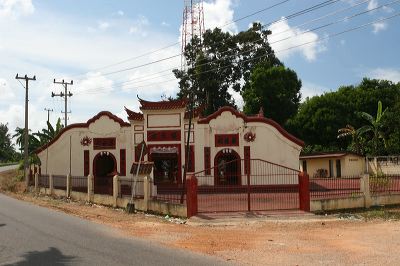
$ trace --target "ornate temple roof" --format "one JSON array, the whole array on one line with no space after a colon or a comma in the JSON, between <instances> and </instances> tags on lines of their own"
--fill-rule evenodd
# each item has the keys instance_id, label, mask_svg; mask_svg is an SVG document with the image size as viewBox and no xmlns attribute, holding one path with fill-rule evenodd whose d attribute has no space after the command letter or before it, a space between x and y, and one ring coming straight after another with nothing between
<instances>
[{"instance_id":1,"label":"ornate temple roof","mask_svg":"<svg viewBox=\"0 0 400 266\"><path fill-rule=\"evenodd\" d=\"M126 112L128 116L128 120L134 120L139 121L144 120L144 117L142 113L136 112L133 111L125 107L124 107Z\"/></svg>"},{"instance_id":2,"label":"ornate temple roof","mask_svg":"<svg viewBox=\"0 0 400 266\"><path fill-rule=\"evenodd\" d=\"M186 108L188 101L187 99L183 99L167 101L162 101L154 102L146 101L138 97L139 101L141 105L140 109L143 110L162 110L175 109L179 109Z\"/></svg>"}]
</instances>

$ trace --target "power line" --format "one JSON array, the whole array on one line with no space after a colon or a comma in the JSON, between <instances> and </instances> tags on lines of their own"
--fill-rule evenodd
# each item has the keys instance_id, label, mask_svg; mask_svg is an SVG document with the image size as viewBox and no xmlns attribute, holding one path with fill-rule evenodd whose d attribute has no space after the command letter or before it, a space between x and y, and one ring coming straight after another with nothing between
<instances>
[{"instance_id":1,"label":"power line","mask_svg":"<svg viewBox=\"0 0 400 266\"><path fill-rule=\"evenodd\" d=\"M328 27L341 22L350 20L354 18L367 13L372 12L383 7L391 5L399 2L400 0L396 0L386 4L383 4L374 8L348 16L342 18L332 22L316 27L312 29L299 32L294 35L278 40L268 43L273 44L293 38L297 37L301 35ZM153 78L144 79L142 77L131 80L125 81L113 86L114 87L134 82L134 80L141 79L136 83L140 83ZM346 8L328 14L311 21L319 20L325 18L329 15L333 15L347 10L350 8ZM199 67L207 65L227 58L228 57L224 57L202 64L198 65ZM149 77L154 76L154 75L175 69L176 68L171 68L146 76ZM97 91L107 87L100 87L98 88L90 89L79 93L83 93L95 90ZM258 48L253 48L239 53L239 55L245 53L253 51ZM355 4L351 7L353 8L369 1L363 1ZM289 30L285 30L271 35L272 36L276 36ZM162 75L154 78L162 77L169 75L169 74ZM255 42L262 40L262 38L252 41ZM300 24L303 25L307 24L307 22ZM298 27L297 25L293 27Z\"/></svg>"},{"instance_id":2,"label":"power line","mask_svg":"<svg viewBox=\"0 0 400 266\"><path fill-rule=\"evenodd\" d=\"M128 62L149 55L175 46L182 43L179 40L178 42L172 43L168 45L158 49L152 51L146 52L140 55L129 58L121 61L104 66L89 70L84 73L78 74L73 76L73 77L77 77L82 76L90 72L95 71L96 71L108 68ZM233 23L240 21L244 19L255 15L266 11L283 4L292 0L285 0L275 4L267 7L245 16L235 20L227 23L221 26L221 28L223 28Z\"/></svg>"},{"instance_id":3,"label":"power line","mask_svg":"<svg viewBox=\"0 0 400 266\"><path fill-rule=\"evenodd\" d=\"M264 26L270 26L277 23L288 20L313 11L318 9L335 3L341 0L329 0L312 6L291 14L286 17L281 18L268 23L264 24ZM114 71L108 72L101 74L104 76L110 75L123 72L140 68L158 63L178 57L182 55L182 53L179 53L174 55L156 60L150 62L135 66L122 69Z\"/></svg>"},{"instance_id":4,"label":"power line","mask_svg":"<svg viewBox=\"0 0 400 266\"><path fill-rule=\"evenodd\" d=\"M323 42L324 41L344 34L350 32L366 27L375 23L382 22L400 16L400 13L399 13L394 14L394 15L376 20L355 27L339 32L327 35L324 37L320 39L313 41L306 42L301 44L292 46L281 50L275 51L275 54L284 52L298 48L304 46L315 43ZM151 83L141 86L136 86L136 88L143 88L156 85L159 84L174 81L176 81L175 77L174 79L172 79L155 83ZM219 67L217 68L216 68L201 72L190 75L189 77L191 77L210 72L227 68L228 67ZM238 62L238 64L246 62L248 62L268 56L269 55L273 53L268 53L261 56L245 60ZM86 93L89 94L94 94L103 93L100 91L96 91L98 92Z\"/></svg>"},{"instance_id":5,"label":"power line","mask_svg":"<svg viewBox=\"0 0 400 266\"><path fill-rule=\"evenodd\" d=\"M67 93L68 85L73 85L73 80L69 81L71 82L66 82L63 80L59 82L54 79L54 81L53 79L54 84L59 84L63 85L64 89L65 89L65 93L61 92L59 94L55 94L53 91L51 94L52 97L58 96L60 97L64 97L65 103L64 101L65 106L65 110L64 115L65 115L64 119L65 123L64 126L67 127L68 121L67 123L68 117L68 113L72 113L67 111L67 101L68 97L72 97L73 95L70 91L68 92Z\"/></svg>"}]
</instances>

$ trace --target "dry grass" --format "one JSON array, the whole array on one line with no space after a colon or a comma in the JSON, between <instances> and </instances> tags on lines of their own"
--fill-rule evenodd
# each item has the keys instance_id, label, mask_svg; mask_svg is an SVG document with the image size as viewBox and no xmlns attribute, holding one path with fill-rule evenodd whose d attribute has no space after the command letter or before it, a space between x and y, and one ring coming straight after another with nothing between
<instances>
[{"instance_id":1,"label":"dry grass","mask_svg":"<svg viewBox=\"0 0 400 266\"><path fill-rule=\"evenodd\" d=\"M0 172L0 191L7 191L16 193L20 193L24 192L26 188L24 182L22 182L23 173L21 171L17 170L8 170L10 171Z\"/></svg>"}]
</instances>

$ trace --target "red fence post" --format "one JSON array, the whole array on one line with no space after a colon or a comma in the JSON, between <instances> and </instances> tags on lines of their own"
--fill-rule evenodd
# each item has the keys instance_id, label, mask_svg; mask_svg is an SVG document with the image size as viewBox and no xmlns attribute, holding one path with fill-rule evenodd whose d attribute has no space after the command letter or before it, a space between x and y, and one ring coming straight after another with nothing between
<instances>
[{"instance_id":1,"label":"red fence post","mask_svg":"<svg viewBox=\"0 0 400 266\"><path fill-rule=\"evenodd\" d=\"M299 194L300 210L308 212L310 212L310 197L309 182L309 178L308 174L304 172L300 172L298 175L299 183Z\"/></svg>"},{"instance_id":2,"label":"red fence post","mask_svg":"<svg viewBox=\"0 0 400 266\"><path fill-rule=\"evenodd\" d=\"M193 175L187 177L186 182L186 191L187 215L188 218L197 215L198 211L197 186L197 178Z\"/></svg>"}]
</instances>

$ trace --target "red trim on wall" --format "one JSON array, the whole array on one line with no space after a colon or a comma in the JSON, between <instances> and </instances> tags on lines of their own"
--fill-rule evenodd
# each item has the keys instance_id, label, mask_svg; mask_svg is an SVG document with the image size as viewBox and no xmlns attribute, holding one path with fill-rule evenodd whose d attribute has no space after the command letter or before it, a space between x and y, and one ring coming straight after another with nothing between
<instances>
[{"instance_id":1,"label":"red trim on wall","mask_svg":"<svg viewBox=\"0 0 400 266\"><path fill-rule=\"evenodd\" d=\"M120 149L120 176L126 176L126 150L124 149Z\"/></svg>"},{"instance_id":2,"label":"red trim on wall","mask_svg":"<svg viewBox=\"0 0 400 266\"><path fill-rule=\"evenodd\" d=\"M250 158L251 160L250 146L244 146L244 173L247 174L251 174L251 163Z\"/></svg>"},{"instance_id":3,"label":"red trim on wall","mask_svg":"<svg viewBox=\"0 0 400 266\"><path fill-rule=\"evenodd\" d=\"M190 143L194 143L195 136L194 135L194 131L191 130L190 137L191 141L190 139ZM187 143L187 139L188 131L185 131L184 135L184 139L185 143Z\"/></svg>"},{"instance_id":4,"label":"red trim on wall","mask_svg":"<svg viewBox=\"0 0 400 266\"><path fill-rule=\"evenodd\" d=\"M44 150L58 140L60 137L62 135L67 131L71 129L78 128L88 128L90 125L103 116L106 116L118 123L119 123L121 127L128 127L132 126L129 123L125 122L120 118L108 111L104 111L100 112L95 116L90 119L85 123L80 123L72 124L62 129L58 135L48 143L41 147L36 150L35 153L37 154Z\"/></svg>"},{"instance_id":5,"label":"red trim on wall","mask_svg":"<svg viewBox=\"0 0 400 266\"><path fill-rule=\"evenodd\" d=\"M188 172L192 173L195 172L195 166L194 145L190 145L189 159L189 163L187 171ZM186 145L185 148L185 157L186 159L187 150Z\"/></svg>"},{"instance_id":6,"label":"red trim on wall","mask_svg":"<svg viewBox=\"0 0 400 266\"><path fill-rule=\"evenodd\" d=\"M151 142L162 141L180 141L181 139L181 131L179 130L152 130L147 132L147 141L153 141Z\"/></svg>"},{"instance_id":7,"label":"red trim on wall","mask_svg":"<svg viewBox=\"0 0 400 266\"><path fill-rule=\"evenodd\" d=\"M239 146L239 134L215 134L215 147L226 147L235 146Z\"/></svg>"},{"instance_id":8,"label":"red trim on wall","mask_svg":"<svg viewBox=\"0 0 400 266\"><path fill-rule=\"evenodd\" d=\"M205 174L207 175L211 175L211 151L210 147L204 147L204 164Z\"/></svg>"},{"instance_id":9,"label":"red trim on wall","mask_svg":"<svg viewBox=\"0 0 400 266\"><path fill-rule=\"evenodd\" d=\"M88 176L90 171L90 163L89 150L84 150L84 174L82 175L87 176Z\"/></svg>"},{"instance_id":10,"label":"red trim on wall","mask_svg":"<svg viewBox=\"0 0 400 266\"><path fill-rule=\"evenodd\" d=\"M93 149L96 150L100 150L115 149L116 147L116 138L112 137L108 138L93 138Z\"/></svg>"},{"instance_id":11,"label":"red trim on wall","mask_svg":"<svg viewBox=\"0 0 400 266\"><path fill-rule=\"evenodd\" d=\"M275 128L285 137L296 144L303 147L304 146L304 142L290 134L277 123L271 119L270 119L263 117L256 116L252 117L247 116L239 112L235 109L231 107L226 106L219 109L219 110L212 114L204 118L198 120L197 124L207 124L213 119L214 119L219 116L222 112L226 111L230 112L237 117L242 118L246 123L251 122L258 122L267 124L272 126Z\"/></svg>"}]
</instances>

